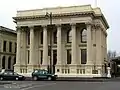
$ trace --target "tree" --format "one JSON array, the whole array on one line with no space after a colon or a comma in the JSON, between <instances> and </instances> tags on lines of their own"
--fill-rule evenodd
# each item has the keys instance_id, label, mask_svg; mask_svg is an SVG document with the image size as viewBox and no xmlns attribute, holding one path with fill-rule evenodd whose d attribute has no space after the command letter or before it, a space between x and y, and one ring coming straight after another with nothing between
<instances>
[{"instance_id":1,"label":"tree","mask_svg":"<svg viewBox=\"0 0 120 90\"><path fill-rule=\"evenodd\" d=\"M116 57L117 56L117 52L115 51L113 51L109 50L107 54L108 61L112 60L111 59Z\"/></svg>"}]
</instances>

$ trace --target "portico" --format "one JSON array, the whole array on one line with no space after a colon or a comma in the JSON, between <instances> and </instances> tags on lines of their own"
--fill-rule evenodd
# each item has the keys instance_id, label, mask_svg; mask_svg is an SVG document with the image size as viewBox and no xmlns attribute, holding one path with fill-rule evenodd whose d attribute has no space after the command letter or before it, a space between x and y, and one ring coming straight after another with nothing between
<instances>
[{"instance_id":1,"label":"portico","mask_svg":"<svg viewBox=\"0 0 120 90\"><path fill-rule=\"evenodd\" d=\"M26 74L26 73L30 73L35 69L44 69L48 70L50 66L50 54L52 54L51 61L52 59L52 72L56 73L59 77L94 77L94 76L98 77L102 77L105 72L105 66L104 68L105 60L106 58L107 60L107 46L106 41L107 35L106 31L109 27L102 13L99 8L93 8L89 5L84 5L84 6L62 7L43 9L23 11L18 11L17 16L13 18L17 23L17 57L16 61L15 70L16 72ZM53 14L52 25L49 24L49 20L45 17L45 12L52 12ZM50 52L49 48L51 46L52 50ZM50 35L52 35L52 38L50 38ZM52 43L50 43L50 39L51 39Z\"/></svg>"}]
</instances>

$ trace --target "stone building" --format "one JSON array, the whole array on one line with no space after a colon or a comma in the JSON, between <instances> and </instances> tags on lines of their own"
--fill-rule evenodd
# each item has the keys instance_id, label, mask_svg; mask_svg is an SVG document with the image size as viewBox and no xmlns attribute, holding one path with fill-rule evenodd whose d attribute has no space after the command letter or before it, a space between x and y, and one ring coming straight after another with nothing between
<instances>
[{"instance_id":1,"label":"stone building","mask_svg":"<svg viewBox=\"0 0 120 90\"><path fill-rule=\"evenodd\" d=\"M16 53L17 45L16 40L17 42L16 38L17 40L17 35L16 31L2 26L0 26L0 69L9 69L13 70L14 69L14 65L16 62Z\"/></svg>"},{"instance_id":2,"label":"stone building","mask_svg":"<svg viewBox=\"0 0 120 90\"><path fill-rule=\"evenodd\" d=\"M39 68L48 70L48 67L52 68L52 72L57 74L60 77L71 77L75 76L82 77L102 77L105 72L105 61L107 57L107 46L106 42L107 34L106 30L109 28L108 24L105 18L100 9L101 8L92 8L91 5L84 5L82 6L58 7L52 8L45 8L41 9L29 10L17 11L17 15L13 18L17 24L17 57L15 67L15 71L19 73L27 74L32 72L35 69L39 69ZM52 16L51 18L49 17Z\"/></svg>"}]
</instances>

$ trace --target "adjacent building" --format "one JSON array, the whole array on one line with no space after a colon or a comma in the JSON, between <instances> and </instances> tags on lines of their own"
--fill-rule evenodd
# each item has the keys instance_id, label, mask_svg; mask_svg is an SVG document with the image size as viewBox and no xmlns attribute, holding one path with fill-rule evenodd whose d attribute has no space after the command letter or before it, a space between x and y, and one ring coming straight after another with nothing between
<instances>
[{"instance_id":1,"label":"adjacent building","mask_svg":"<svg viewBox=\"0 0 120 90\"><path fill-rule=\"evenodd\" d=\"M82 6L58 7L52 8L47 8L31 10L17 11L17 13L16 17L13 17L17 25L17 51L15 69L16 72L26 74L30 73L35 69L40 69L38 68L50 70L54 73L55 73L60 77L102 77L106 72L105 66L105 62L107 59L107 33L106 31L109 27L107 22L103 14L100 9L101 8L92 8L91 5L84 5Z\"/></svg>"},{"instance_id":2,"label":"adjacent building","mask_svg":"<svg viewBox=\"0 0 120 90\"><path fill-rule=\"evenodd\" d=\"M2 26L0 26L0 69L9 69L14 70L14 65L16 62L16 55L17 45L16 40L17 42L16 38L17 40L17 35L16 31Z\"/></svg>"}]
</instances>

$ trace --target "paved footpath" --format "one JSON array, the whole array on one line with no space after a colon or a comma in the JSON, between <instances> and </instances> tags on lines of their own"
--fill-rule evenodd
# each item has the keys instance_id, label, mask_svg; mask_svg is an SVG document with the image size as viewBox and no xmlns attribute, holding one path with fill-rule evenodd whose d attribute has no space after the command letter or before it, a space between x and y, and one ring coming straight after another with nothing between
<instances>
[{"instance_id":1,"label":"paved footpath","mask_svg":"<svg viewBox=\"0 0 120 90\"><path fill-rule=\"evenodd\" d=\"M12 81L11 80L12 84L8 84L0 85L0 90L120 90L120 81L116 81L100 82L88 82L72 81Z\"/></svg>"}]
</instances>

